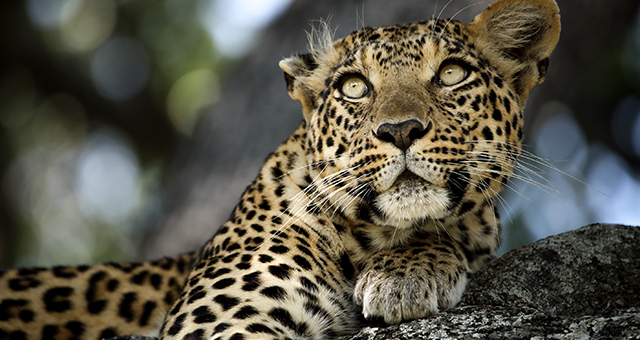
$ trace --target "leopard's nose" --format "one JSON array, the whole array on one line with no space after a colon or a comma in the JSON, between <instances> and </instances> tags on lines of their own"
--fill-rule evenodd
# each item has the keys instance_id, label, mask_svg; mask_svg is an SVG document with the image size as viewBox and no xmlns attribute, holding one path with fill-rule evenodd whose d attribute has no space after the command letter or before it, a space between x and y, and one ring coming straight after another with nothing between
<instances>
[{"instance_id":1,"label":"leopard's nose","mask_svg":"<svg viewBox=\"0 0 640 340\"><path fill-rule=\"evenodd\" d=\"M380 125L374 133L375 137L383 141L391 143L403 151L405 151L412 145L414 141L421 138L430 130L431 124L429 123L426 128L419 120L411 119L398 123L385 123Z\"/></svg>"}]
</instances>

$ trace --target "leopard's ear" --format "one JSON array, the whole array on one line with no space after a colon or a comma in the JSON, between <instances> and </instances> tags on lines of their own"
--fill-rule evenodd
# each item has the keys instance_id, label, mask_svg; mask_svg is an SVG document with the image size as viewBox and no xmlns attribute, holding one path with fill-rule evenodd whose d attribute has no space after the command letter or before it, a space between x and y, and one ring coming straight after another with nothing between
<instances>
[{"instance_id":1,"label":"leopard's ear","mask_svg":"<svg viewBox=\"0 0 640 340\"><path fill-rule=\"evenodd\" d=\"M468 26L470 33L474 36L477 47L481 49L502 72L511 76L512 84L520 97L525 100L530 89L544 80L548 63L548 58L558 42L560 31L560 21L559 8L554 0L499 0L489 6L487 10L479 14Z\"/></svg>"},{"instance_id":2,"label":"leopard's ear","mask_svg":"<svg viewBox=\"0 0 640 340\"><path fill-rule=\"evenodd\" d=\"M308 118L311 114L315 100L313 92L306 84L307 79L318 66L313 57L312 54L299 54L282 60L279 64L280 68L284 71L284 75L288 92L291 98L301 102L305 118Z\"/></svg>"}]
</instances>

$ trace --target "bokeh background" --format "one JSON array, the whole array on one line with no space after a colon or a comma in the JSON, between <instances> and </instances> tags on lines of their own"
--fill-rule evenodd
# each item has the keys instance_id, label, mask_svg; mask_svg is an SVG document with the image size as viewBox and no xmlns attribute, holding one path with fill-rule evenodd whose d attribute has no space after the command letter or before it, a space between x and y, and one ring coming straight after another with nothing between
<instances>
[{"instance_id":1,"label":"bokeh background","mask_svg":"<svg viewBox=\"0 0 640 340\"><path fill-rule=\"evenodd\" d=\"M440 1L418 0L395 1L207 0L25 0L0 3L0 267L149 259L197 248L206 241L225 220L245 186L252 180L265 157L295 129L301 119L299 105L288 98L277 60L305 49L306 33L315 19L330 18L338 38L364 25L373 26L426 19L440 15L468 22L490 3L465 0ZM526 145L531 155L524 156L517 180L512 181L500 201L506 237L501 251L596 221L640 225L640 14L637 0L557 0L562 12L563 30L559 46L552 56L547 81L532 92L526 111Z\"/></svg>"}]
</instances>

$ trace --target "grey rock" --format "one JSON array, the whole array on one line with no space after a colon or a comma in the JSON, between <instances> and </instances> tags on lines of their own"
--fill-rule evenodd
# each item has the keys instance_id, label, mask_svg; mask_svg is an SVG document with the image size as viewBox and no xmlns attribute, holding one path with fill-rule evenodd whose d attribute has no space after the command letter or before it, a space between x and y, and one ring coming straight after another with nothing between
<instances>
[{"instance_id":1,"label":"grey rock","mask_svg":"<svg viewBox=\"0 0 640 340\"><path fill-rule=\"evenodd\" d=\"M365 327L355 336L342 338L341 340L366 340L467 339L565 339L569 340L608 339L640 339L640 309L636 308L612 311L606 316L567 316L550 314L534 309L497 306L459 306L449 311L430 317L399 325L384 327Z\"/></svg>"},{"instance_id":2,"label":"grey rock","mask_svg":"<svg viewBox=\"0 0 640 340\"><path fill-rule=\"evenodd\" d=\"M355 336L342 338L354 340L419 339L640 339L640 228L627 226L596 224L546 238L509 252L472 276L462 301L456 308L436 315L404 324L385 327L368 326Z\"/></svg>"},{"instance_id":3,"label":"grey rock","mask_svg":"<svg viewBox=\"0 0 640 340\"><path fill-rule=\"evenodd\" d=\"M602 315L611 310L640 306L640 228L628 226L594 224L582 228L546 238L509 252L474 275L463 298L462 304L472 305L527 306L553 314L572 315Z\"/></svg>"}]
</instances>

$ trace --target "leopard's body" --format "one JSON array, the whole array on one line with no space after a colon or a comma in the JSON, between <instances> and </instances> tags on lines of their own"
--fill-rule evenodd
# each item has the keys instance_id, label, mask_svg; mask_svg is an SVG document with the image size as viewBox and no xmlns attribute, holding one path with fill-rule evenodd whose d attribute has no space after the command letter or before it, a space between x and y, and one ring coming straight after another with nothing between
<instances>
[{"instance_id":1,"label":"leopard's body","mask_svg":"<svg viewBox=\"0 0 640 340\"><path fill-rule=\"evenodd\" d=\"M491 259L500 242L500 225L494 202L516 165L522 139L523 107L530 89L544 80L548 57L559 40L559 10L553 0L499 0L469 24L440 19L411 24L363 29L332 43L328 39L312 45L310 54L293 56L281 62L290 96L301 102L305 119L291 137L269 156L255 181L247 188L228 221L199 252L139 265L107 265L39 270L9 270L0 276L0 339L92 339L119 334L153 334L159 330L161 338L206 339L324 339L357 331L360 314L393 323L419 318L456 305L463 292L468 275Z\"/></svg>"}]
</instances>

